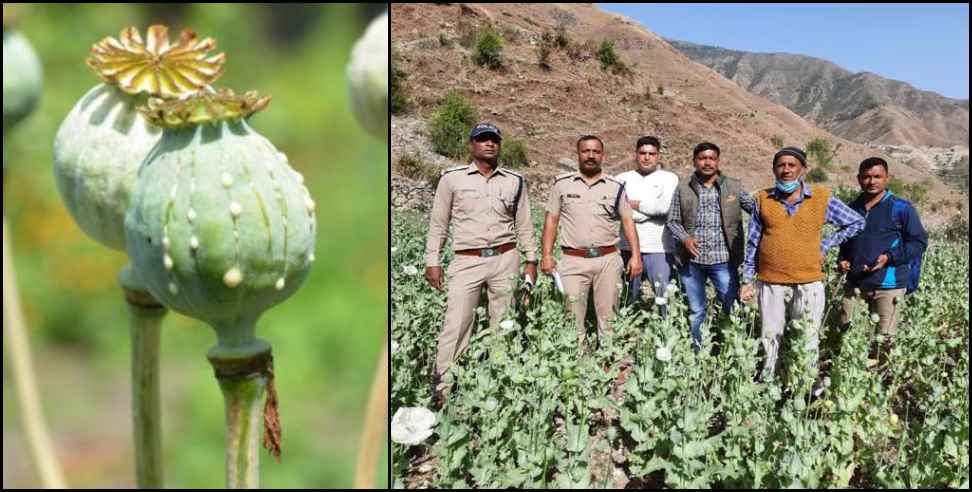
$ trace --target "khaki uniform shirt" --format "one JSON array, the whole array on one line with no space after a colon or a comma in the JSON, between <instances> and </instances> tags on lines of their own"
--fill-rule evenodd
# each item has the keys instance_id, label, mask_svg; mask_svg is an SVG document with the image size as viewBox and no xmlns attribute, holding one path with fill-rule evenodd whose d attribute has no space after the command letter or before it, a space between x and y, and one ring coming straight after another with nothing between
<instances>
[{"instance_id":1,"label":"khaki uniform shirt","mask_svg":"<svg viewBox=\"0 0 972 492\"><path fill-rule=\"evenodd\" d=\"M619 242L617 225L621 217L632 217L632 210L625 193L623 183L612 177L604 174L592 185L588 187L579 171L558 176L550 193L546 212L560 215L560 246L565 247L583 249L594 247L613 246Z\"/></svg>"},{"instance_id":2,"label":"khaki uniform shirt","mask_svg":"<svg viewBox=\"0 0 972 492\"><path fill-rule=\"evenodd\" d=\"M453 227L452 236L452 246L454 250L479 249L517 241L527 260L535 262L537 245L532 221L526 183L521 174L498 167L489 177L481 174L473 162L467 166L453 167L442 172L434 198L426 244L426 266L441 266L441 251L446 238L450 221ZM518 189L520 190L518 204L514 207Z\"/></svg>"}]
</instances>

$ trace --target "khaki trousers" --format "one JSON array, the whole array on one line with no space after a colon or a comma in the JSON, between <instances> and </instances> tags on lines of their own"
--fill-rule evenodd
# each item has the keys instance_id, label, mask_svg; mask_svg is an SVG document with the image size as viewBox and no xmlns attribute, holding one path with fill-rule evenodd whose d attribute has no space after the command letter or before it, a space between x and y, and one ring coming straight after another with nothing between
<instances>
[{"instance_id":1,"label":"khaki trousers","mask_svg":"<svg viewBox=\"0 0 972 492\"><path fill-rule=\"evenodd\" d=\"M490 329L494 329L500 321L501 317L510 304L512 297L519 265L519 251L514 248L498 256L487 257L456 255L448 268L447 309L441 333L439 337L436 361L436 373L440 381L438 388L443 390L445 386L441 381L441 376L467 348L473 327L474 315L483 287L487 287Z\"/></svg>"},{"instance_id":2,"label":"khaki trousers","mask_svg":"<svg viewBox=\"0 0 972 492\"><path fill-rule=\"evenodd\" d=\"M756 281L762 325L762 335L761 339L766 355L766 361L764 367L764 377L774 373L784 329L788 320L808 319L809 323L806 346L814 355L811 361L811 368L816 367L819 344L819 332L825 306L825 293L823 283L819 281L803 284L774 284Z\"/></svg>"},{"instance_id":3,"label":"khaki trousers","mask_svg":"<svg viewBox=\"0 0 972 492\"><path fill-rule=\"evenodd\" d=\"M619 253L615 252L604 256L595 258L588 258L566 255L562 256L557 269L561 277L568 300L566 307L575 317L579 343L583 344L587 333L584 326L590 289L594 289L594 303L599 333L612 330L609 320L617 313L622 283L623 262Z\"/></svg>"},{"instance_id":4,"label":"khaki trousers","mask_svg":"<svg viewBox=\"0 0 972 492\"><path fill-rule=\"evenodd\" d=\"M847 325L852 319L855 309L857 298L864 298L868 305L869 313L879 315L879 334L893 337L896 332L896 327L904 299L905 289L883 289L868 291L859 291L858 295L854 295L854 287L845 284L842 303L841 325Z\"/></svg>"}]
</instances>

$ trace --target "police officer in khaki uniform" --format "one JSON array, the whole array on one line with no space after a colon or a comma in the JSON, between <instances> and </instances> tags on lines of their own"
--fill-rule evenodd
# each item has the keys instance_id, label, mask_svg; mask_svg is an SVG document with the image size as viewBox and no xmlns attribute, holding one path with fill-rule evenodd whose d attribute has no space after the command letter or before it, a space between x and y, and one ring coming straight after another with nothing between
<instances>
[{"instance_id":1,"label":"police officer in khaki uniform","mask_svg":"<svg viewBox=\"0 0 972 492\"><path fill-rule=\"evenodd\" d=\"M487 123L479 123L471 129L469 147L473 162L466 166L453 167L442 172L435 195L427 237L425 278L432 287L443 291L443 270L439 260L450 222L453 228L452 246L456 254L448 269L447 311L438 343L436 363L436 404L440 405L447 386L442 381L442 375L468 346L476 307L483 287L488 288L490 328L494 329L511 302L520 259L516 246L518 242L526 257L525 275L536 281L536 244L525 180L520 174L497 166L502 137L499 128Z\"/></svg>"},{"instance_id":2,"label":"police officer in khaki uniform","mask_svg":"<svg viewBox=\"0 0 972 492\"><path fill-rule=\"evenodd\" d=\"M557 271L561 277L565 292L569 297L569 308L575 316L580 344L585 338L584 320L586 316L588 293L592 286L599 332L612 330L608 320L617 312L622 277L623 263L616 245L619 241L616 224L620 219L623 232L629 244L640 244L632 217L632 211L622 182L602 173L603 143L598 137L589 135L580 138L577 143L579 171L558 176L550 192L545 223L542 235L542 251L541 270L549 275ZM627 272L630 277L640 276L643 269L640 255L634 255L629 263ZM563 254L559 266L552 256L558 225L562 225L560 245Z\"/></svg>"}]
</instances>

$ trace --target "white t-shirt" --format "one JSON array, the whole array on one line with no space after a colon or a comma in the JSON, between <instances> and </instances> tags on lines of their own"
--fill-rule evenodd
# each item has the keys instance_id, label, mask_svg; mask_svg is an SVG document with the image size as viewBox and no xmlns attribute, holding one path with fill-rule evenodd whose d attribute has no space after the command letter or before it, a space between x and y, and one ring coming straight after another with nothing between
<instances>
[{"instance_id":1,"label":"white t-shirt","mask_svg":"<svg viewBox=\"0 0 972 492\"><path fill-rule=\"evenodd\" d=\"M633 210L633 217L639 237L641 253L670 253L674 251L674 240L665 225L673 196L678 185L678 177L674 173L661 169L658 169L644 177L634 169L620 174L615 177L625 183L625 189L629 200L640 201L639 207ZM619 248L631 252L631 248L627 243L622 231Z\"/></svg>"}]
</instances>

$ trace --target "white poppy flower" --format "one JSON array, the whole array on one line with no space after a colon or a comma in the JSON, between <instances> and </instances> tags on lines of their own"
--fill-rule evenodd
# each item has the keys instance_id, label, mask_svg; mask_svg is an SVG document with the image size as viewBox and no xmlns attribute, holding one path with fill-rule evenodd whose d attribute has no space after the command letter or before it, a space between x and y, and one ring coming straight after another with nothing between
<instances>
[{"instance_id":1,"label":"white poppy flower","mask_svg":"<svg viewBox=\"0 0 972 492\"><path fill-rule=\"evenodd\" d=\"M397 245L396 247L392 247L390 248L390 252L393 253L397 252Z\"/></svg>"},{"instance_id":2,"label":"white poppy flower","mask_svg":"<svg viewBox=\"0 0 972 492\"><path fill-rule=\"evenodd\" d=\"M392 419L391 426L391 438L393 442L408 445L418 445L431 436L433 432L432 428L435 424L435 414L429 410L422 407L405 407L397 410Z\"/></svg>"},{"instance_id":3,"label":"white poppy flower","mask_svg":"<svg viewBox=\"0 0 972 492\"><path fill-rule=\"evenodd\" d=\"M880 316L876 313L874 313L870 315L870 318L872 322L877 323L880 321Z\"/></svg>"},{"instance_id":4,"label":"white poppy flower","mask_svg":"<svg viewBox=\"0 0 972 492\"><path fill-rule=\"evenodd\" d=\"M671 283L666 286L666 293L667 295L671 295L675 294L679 290L677 285L675 283Z\"/></svg>"},{"instance_id":5,"label":"white poppy flower","mask_svg":"<svg viewBox=\"0 0 972 492\"><path fill-rule=\"evenodd\" d=\"M391 353L394 354L398 351L399 347L399 345L397 341L393 340L391 342Z\"/></svg>"},{"instance_id":6,"label":"white poppy flower","mask_svg":"<svg viewBox=\"0 0 972 492\"><path fill-rule=\"evenodd\" d=\"M663 297L656 297L655 300L655 304L658 305L663 305L667 304L667 298Z\"/></svg>"},{"instance_id":7,"label":"white poppy flower","mask_svg":"<svg viewBox=\"0 0 972 492\"><path fill-rule=\"evenodd\" d=\"M488 398L484 405L484 407L487 411L491 411L495 410L498 406L498 403L496 399L492 397L491 397L489 398Z\"/></svg>"},{"instance_id":8,"label":"white poppy flower","mask_svg":"<svg viewBox=\"0 0 972 492\"><path fill-rule=\"evenodd\" d=\"M515 326L515 322L512 320L505 320L501 322L500 323L499 325L502 329L507 330L511 330Z\"/></svg>"},{"instance_id":9,"label":"white poppy flower","mask_svg":"<svg viewBox=\"0 0 972 492\"><path fill-rule=\"evenodd\" d=\"M657 359L661 361L666 362L670 361L672 356L671 352L668 347L663 346L657 349L655 354Z\"/></svg>"},{"instance_id":10,"label":"white poppy flower","mask_svg":"<svg viewBox=\"0 0 972 492\"><path fill-rule=\"evenodd\" d=\"M406 275L413 276L418 274L419 273L417 268L413 265L405 265L407 266L403 267L403 271Z\"/></svg>"}]
</instances>

